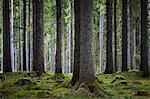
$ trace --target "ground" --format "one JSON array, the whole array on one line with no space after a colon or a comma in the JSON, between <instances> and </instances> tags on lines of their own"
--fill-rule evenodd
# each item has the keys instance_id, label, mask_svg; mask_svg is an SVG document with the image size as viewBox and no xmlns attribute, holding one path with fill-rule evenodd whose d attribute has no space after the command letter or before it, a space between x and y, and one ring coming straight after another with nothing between
<instances>
[{"instance_id":1,"label":"ground","mask_svg":"<svg viewBox=\"0 0 150 99\"><path fill-rule=\"evenodd\" d=\"M150 97L150 78L142 78L141 76L141 72L137 71L131 71L127 72L120 72L112 74L99 74L96 76L97 82L96 80L95 86L99 85L98 86L98 87L92 89L92 87L88 89L87 87L86 89L86 84L81 84L77 83L75 86L71 86L70 81L70 80L72 76L71 74L57 75L46 73L41 74L33 72L31 73L12 73L0 74L0 98L10 98L11 96L11 99L16 98L51 98L58 99L56 98L70 99L91 98L112 99L149 99ZM98 91L96 90L99 89Z\"/></svg>"}]
</instances>

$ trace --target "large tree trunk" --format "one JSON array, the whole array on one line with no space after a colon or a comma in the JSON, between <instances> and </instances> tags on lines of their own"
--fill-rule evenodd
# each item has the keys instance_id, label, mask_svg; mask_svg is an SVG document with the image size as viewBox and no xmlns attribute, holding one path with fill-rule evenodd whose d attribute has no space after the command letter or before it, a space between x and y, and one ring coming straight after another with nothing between
<instances>
[{"instance_id":1,"label":"large tree trunk","mask_svg":"<svg viewBox=\"0 0 150 99\"><path fill-rule=\"evenodd\" d=\"M143 75L144 77L149 76L149 72L148 61L148 18L147 20L148 15L148 11L147 7L148 3L148 0L141 0L141 59L140 70L143 71Z\"/></svg>"},{"instance_id":2,"label":"large tree trunk","mask_svg":"<svg viewBox=\"0 0 150 99\"><path fill-rule=\"evenodd\" d=\"M56 49L56 54L55 63L56 61L55 68L55 73L62 73L62 69L61 64L62 66L61 61L62 58L61 55L62 39L62 22L61 7L61 2L63 1L59 0L56 0L57 14L56 13L57 19L56 17L57 23L57 40L56 44L57 42Z\"/></svg>"},{"instance_id":3,"label":"large tree trunk","mask_svg":"<svg viewBox=\"0 0 150 99\"><path fill-rule=\"evenodd\" d=\"M80 34L80 66L79 81L80 83L84 82L86 83L90 83L94 82L95 78L94 69L94 64L92 52L92 42L93 44L92 35L93 37L92 32L92 12L93 0L81 0L80 3L81 1L80 5L81 3L80 7L81 11L80 16L81 14L80 27L80 31L81 29Z\"/></svg>"},{"instance_id":4,"label":"large tree trunk","mask_svg":"<svg viewBox=\"0 0 150 99\"><path fill-rule=\"evenodd\" d=\"M9 12L10 8L10 1L8 0L3 0L3 72L12 72L12 67L11 62L12 64L11 60L12 62L11 57L11 45L10 38L11 40L10 34L11 36L10 31L10 10Z\"/></svg>"},{"instance_id":5,"label":"large tree trunk","mask_svg":"<svg viewBox=\"0 0 150 99\"><path fill-rule=\"evenodd\" d=\"M43 21L44 15L43 11L44 9L44 0L33 0L33 71L44 72L44 25Z\"/></svg>"},{"instance_id":6,"label":"large tree trunk","mask_svg":"<svg viewBox=\"0 0 150 99\"><path fill-rule=\"evenodd\" d=\"M127 64L128 66L127 61L127 47L128 45L127 40L127 35L128 31L127 27L128 29L127 22L127 18L128 20L127 15L127 0L122 0L122 8L123 6L122 11L122 71L128 71L128 67Z\"/></svg>"},{"instance_id":7,"label":"large tree trunk","mask_svg":"<svg viewBox=\"0 0 150 99\"><path fill-rule=\"evenodd\" d=\"M105 56L107 57L106 64L106 68L105 73L113 73L114 72L113 67L113 62L112 47L112 0L107 0L107 6L106 4L107 8L106 6L107 16L107 37L106 52L107 55Z\"/></svg>"}]
</instances>

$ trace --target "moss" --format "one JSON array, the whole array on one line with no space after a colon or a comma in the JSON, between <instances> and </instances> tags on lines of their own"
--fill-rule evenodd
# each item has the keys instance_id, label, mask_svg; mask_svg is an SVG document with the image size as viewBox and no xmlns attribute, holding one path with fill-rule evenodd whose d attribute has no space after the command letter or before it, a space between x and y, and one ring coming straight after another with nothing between
<instances>
[{"instance_id":1,"label":"moss","mask_svg":"<svg viewBox=\"0 0 150 99\"><path fill-rule=\"evenodd\" d=\"M97 75L96 80L94 83L87 84L85 83L79 84L81 83L77 82L74 87L70 85L70 80L72 76L71 74L58 75L47 73L42 73L39 78L37 75L35 72L28 73L24 72L16 73L10 73L0 74L2 80L4 76L4 81L0 80L0 93L4 96L10 97L11 99L22 98L61 98L70 99L92 98L117 99L135 99L141 97L139 98L147 99L147 97L150 97L149 95L150 87L150 78L141 78L140 74L142 74L138 71L130 71L128 72L119 72L111 74L103 74ZM13 84L17 82L19 81L19 83L17 84ZM20 81L24 83L20 85ZM104 97L101 96L104 94Z\"/></svg>"},{"instance_id":2,"label":"moss","mask_svg":"<svg viewBox=\"0 0 150 99\"><path fill-rule=\"evenodd\" d=\"M0 92L4 94L5 95L11 95L17 92L18 91L20 90L15 87L7 87L4 89L0 89Z\"/></svg>"},{"instance_id":3,"label":"moss","mask_svg":"<svg viewBox=\"0 0 150 99\"><path fill-rule=\"evenodd\" d=\"M62 87L67 88L71 88L72 87L70 81L66 81L62 82L59 86L58 84L58 88Z\"/></svg>"},{"instance_id":4,"label":"moss","mask_svg":"<svg viewBox=\"0 0 150 99\"><path fill-rule=\"evenodd\" d=\"M56 97L62 97L69 94L70 93L70 89L66 88L62 88L64 87L60 88L59 88L52 91L52 95Z\"/></svg>"},{"instance_id":5,"label":"moss","mask_svg":"<svg viewBox=\"0 0 150 99\"><path fill-rule=\"evenodd\" d=\"M74 90L77 90L79 88L80 84L79 82L76 82L74 86L73 87Z\"/></svg>"}]
</instances>

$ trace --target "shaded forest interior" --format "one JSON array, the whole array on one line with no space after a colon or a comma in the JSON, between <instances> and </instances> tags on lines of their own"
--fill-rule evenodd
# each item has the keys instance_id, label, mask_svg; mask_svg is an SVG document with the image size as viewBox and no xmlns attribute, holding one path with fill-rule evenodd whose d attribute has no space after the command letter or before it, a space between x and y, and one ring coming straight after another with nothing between
<instances>
[{"instance_id":1,"label":"shaded forest interior","mask_svg":"<svg viewBox=\"0 0 150 99\"><path fill-rule=\"evenodd\" d=\"M150 22L150 0L0 0L0 46L0 98L62 98L66 99L90 98L100 98L113 99L111 98L131 99L140 98L144 99L150 97L150 30L149 26Z\"/></svg>"}]
</instances>

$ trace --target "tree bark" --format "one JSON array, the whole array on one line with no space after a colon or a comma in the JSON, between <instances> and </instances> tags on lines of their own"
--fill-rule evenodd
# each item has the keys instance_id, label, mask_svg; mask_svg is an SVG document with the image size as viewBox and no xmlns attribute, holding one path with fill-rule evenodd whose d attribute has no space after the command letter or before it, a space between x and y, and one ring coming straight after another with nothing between
<instances>
[{"instance_id":1,"label":"tree bark","mask_svg":"<svg viewBox=\"0 0 150 99\"><path fill-rule=\"evenodd\" d=\"M44 16L44 0L33 0L33 71L43 72L45 71L44 68L44 21L43 23L44 19L43 20Z\"/></svg>"},{"instance_id":2,"label":"tree bark","mask_svg":"<svg viewBox=\"0 0 150 99\"><path fill-rule=\"evenodd\" d=\"M114 43L115 41L114 48L114 56L115 60L114 58L114 66L115 64L114 68L116 72L118 70L117 61L117 0L114 0Z\"/></svg>"},{"instance_id":3,"label":"tree bark","mask_svg":"<svg viewBox=\"0 0 150 99\"><path fill-rule=\"evenodd\" d=\"M85 83L93 83L95 79L94 66L93 56L92 51L93 48L92 47L93 40L92 39L92 12L93 0L81 0L80 3L81 1L80 5L81 3L80 8L81 10L80 17L81 15L80 20L80 31L81 29L80 34L80 64L79 81L80 83L84 82Z\"/></svg>"},{"instance_id":4,"label":"tree bark","mask_svg":"<svg viewBox=\"0 0 150 99\"><path fill-rule=\"evenodd\" d=\"M28 33L28 38L29 36L28 41L28 68L30 72L31 70L30 71L31 66L31 62L30 58L31 54L31 48L30 50L31 44L31 33L30 35L31 31L30 28L31 24L30 17L30 12L31 10L30 11L31 7L30 3L31 5L30 0L28 0L28 30L29 28Z\"/></svg>"},{"instance_id":5,"label":"tree bark","mask_svg":"<svg viewBox=\"0 0 150 99\"><path fill-rule=\"evenodd\" d=\"M19 15L19 24L18 37L18 41L19 45L18 48L19 46L18 59L18 63L19 65L18 70L21 71L22 69L22 54L20 53L22 53L21 40L21 29L20 31L21 23L22 23L21 20L21 7L20 0L18 0L19 4L19 8L18 6L19 12L18 11Z\"/></svg>"},{"instance_id":6,"label":"tree bark","mask_svg":"<svg viewBox=\"0 0 150 99\"><path fill-rule=\"evenodd\" d=\"M13 26L13 0L10 0L10 6L11 4L10 8L11 6L10 11L10 36L11 50L11 64L13 72L15 71L15 60L14 53L15 55L14 46L14 39Z\"/></svg>"},{"instance_id":7,"label":"tree bark","mask_svg":"<svg viewBox=\"0 0 150 99\"><path fill-rule=\"evenodd\" d=\"M26 52L26 46L27 48L26 43L27 40L25 39L27 39L26 34L26 0L23 0L23 42L24 40L23 47L23 71L26 71L27 69L26 65L27 66L26 62L27 58L26 60L27 56L26 58L27 53Z\"/></svg>"},{"instance_id":8,"label":"tree bark","mask_svg":"<svg viewBox=\"0 0 150 99\"><path fill-rule=\"evenodd\" d=\"M122 0L122 8L123 6L122 11L122 71L128 71L128 67L127 64L128 66L127 61L127 47L128 46L127 39L128 28L127 30L128 27L127 22L128 17L127 19L127 0Z\"/></svg>"},{"instance_id":9,"label":"tree bark","mask_svg":"<svg viewBox=\"0 0 150 99\"><path fill-rule=\"evenodd\" d=\"M105 73L109 74L114 72L113 67L113 62L112 47L112 0L107 0L106 5L107 19L107 37L106 52L107 55L105 56L107 57L106 64L106 68Z\"/></svg>"},{"instance_id":10,"label":"tree bark","mask_svg":"<svg viewBox=\"0 0 150 99\"><path fill-rule=\"evenodd\" d=\"M147 7L148 3L148 0L141 0L141 59L140 70L143 71L143 76L145 77L149 76L149 72L148 61L148 18L147 20L148 15L148 11Z\"/></svg>"},{"instance_id":11,"label":"tree bark","mask_svg":"<svg viewBox=\"0 0 150 99\"><path fill-rule=\"evenodd\" d=\"M75 19L75 42L74 57L74 61L73 72L73 76L71 81L72 85L76 85L74 84L79 81L79 77L80 63L80 0L76 0L74 1L74 5Z\"/></svg>"},{"instance_id":12,"label":"tree bark","mask_svg":"<svg viewBox=\"0 0 150 99\"><path fill-rule=\"evenodd\" d=\"M58 73L62 73L62 69L61 64L62 66L61 61L62 58L61 55L62 39L62 21L61 6L61 2L63 1L60 0L56 0L57 13L56 14L57 18L56 16L57 24L57 39L56 44L57 42L56 49L56 56L55 63L56 61L55 68L55 73L57 74Z\"/></svg>"},{"instance_id":13,"label":"tree bark","mask_svg":"<svg viewBox=\"0 0 150 99\"><path fill-rule=\"evenodd\" d=\"M12 64L11 55L11 45L10 38L11 40L10 34L11 36L10 29L10 0L3 0L3 72L12 72L12 67L11 62Z\"/></svg>"},{"instance_id":14,"label":"tree bark","mask_svg":"<svg viewBox=\"0 0 150 99\"><path fill-rule=\"evenodd\" d=\"M69 31L70 31L69 35L70 33L70 52L69 50L70 54L70 67L71 65L70 69L72 69L69 71L73 72L73 66L74 62L73 64L74 53L73 48L74 50L73 41L74 41L73 38L73 28L72 24L73 26L72 20L73 22L73 2L74 1L70 0L70 19L69 26L70 24L69 28L70 27Z\"/></svg>"},{"instance_id":15,"label":"tree bark","mask_svg":"<svg viewBox=\"0 0 150 99\"><path fill-rule=\"evenodd\" d=\"M100 17L100 28L99 41L100 50L99 54L100 60L100 66L99 71L102 72L102 68L104 65L103 64L104 58L103 60L104 56L103 58L104 54L104 19L105 15L103 14L101 14Z\"/></svg>"}]
</instances>

